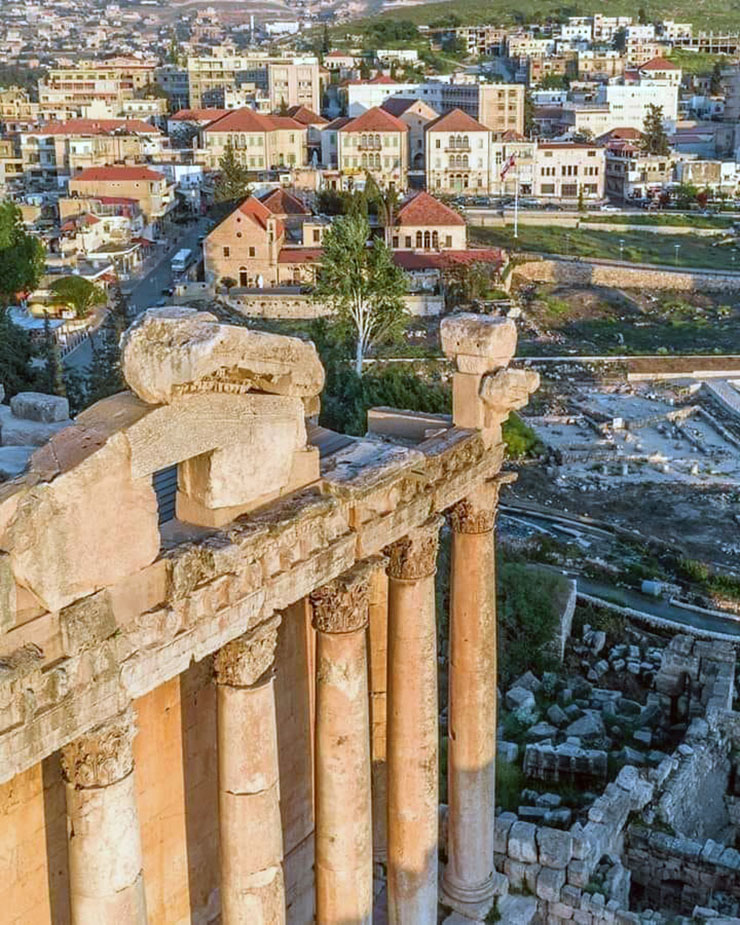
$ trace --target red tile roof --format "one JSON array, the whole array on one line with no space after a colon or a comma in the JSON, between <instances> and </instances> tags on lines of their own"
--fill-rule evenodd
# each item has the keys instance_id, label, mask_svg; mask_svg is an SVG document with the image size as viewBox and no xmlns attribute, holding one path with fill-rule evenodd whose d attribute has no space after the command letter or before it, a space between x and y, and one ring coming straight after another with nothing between
<instances>
[{"instance_id":1,"label":"red tile roof","mask_svg":"<svg viewBox=\"0 0 740 925\"><path fill-rule=\"evenodd\" d=\"M310 210L296 197L282 189L274 189L263 194L258 197L261 203L267 207L274 215L310 215Z\"/></svg>"},{"instance_id":2,"label":"red tile roof","mask_svg":"<svg viewBox=\"0 0 740 925\"><path fill-rule=\"evenodd\" d=\"M468 265L476 263L484 263L500 265L504 262L503 252L497 248L476 248L459 251L444 251L433 253L420 253L409 251L396 251L393 255L394 262L403 269L408 270L437 269L444 269L458 265Z\"/></svg>"},{"instance_id":3,"label":"red tile roof","mask_svg":"<svg viewBox=\"0 0 740 925\"><path fill-rule=\"evenodd\" d=\"M227 109L209 108L201 108L199 109L182 109L170 117L170 121L213 121L227 114L232 111Z\"/></svg>"},{"instance_id":4,"label":"red tile roof","mask_svg":"<svg viewBox=\"0 0 740 925\"><path fill-rule=\"evenodd\" d=\"M655 57L637 68L639 71L650 70L680 70L679 67L664 57Z\"/></svg>"},{"instance_id":5,"label":"red tile roof","mask_svg":"<svg viewBox=\"0 0 740 925\"><path fill-rule=\"evenodd\" d=\"M142 120L134 119L89 119L80 118L63 121L52 122L30 133L32 134L47 135L106 135L115 133L142 134L161 134L160 130L151 124Z\"/></svg>"},{"instance_id":6,"label":"red tile roof","mask_svg":"<svg viewBox=\"0 0 740 925\"><path fill-rule=\"evenodd\" d=\"M160 181L166 178L163 175L145 166L108 166L104 167L92 167L84 169L71 180L71 182L80 181Z\"/></svg>"},{"instance_id":7,"label":"red tile roof","mask_svg":"<svg viewBox=\"0 0 740 925\"><path fill-rule=\"evenodd\" d=\"M305 247L282 247L278 255L278 263L285 264L313 263L321 259L323 255L323 248Z\"/></svg>"},{"instance_id":8,"label":"red tile roof","mask_svg":"<svg viewBox=\"0 0 740 925\"><path fill-rule=\"evenodd\" d=\"M239 132L267 132L279 129L305 130L305 126L295 120L285 116L264 115L246 107L231 111L209 123L205 128L204 132L222 132L226 133Z\"/></svg>"},{"instance_id":9,"label":"red tile roof","mask_svg":"<svg viewBox=\"0 0 740 925\"><path fill-rule=\"evenodd\" d=\"M301 105L289 107L286 114L291 118L297 121L303 125L311 125L318 124L320 125L327 124L328 120L312 111L308 107Z\"/></svg>"},{"instance_id":10,"label":"red tile roof","mask_svg":"<svg viewBox=\"0 0 740 925\"><path fill-rule=\"evenodd\" d=\"M254 196L250 196L238 207L238 211L251 218L262 228L266 230L268 220L274 216L270 209Z\"/></svg>"},{"instance_id":11,"label":"red tile roof","mask_svg":"<svg viewBox=\"0 0 740 925\"><path fill-rule=\"evenodd\" d=\"M364 131L387 132L408 132L407 124L395 116L380 107L373 107L350 121L339 130L343 132L360 132Z\"/></svg>"},{"instance_id":12,"label":"red tile roof","mask_svg":"<svg viewBox=\"0 0 740 925\"><path fill-rule=\"evenodd\" d=\"M402 205L397 214L396 223L399 226L438 226L465 225L465 220L461 215L424 191L418 193Z\"/></svg>"},{"instance_id":13,"label":"red tile roof","mask_svg":"<svg viewBox=\"0 0 740 925\"><path fill-rule=\"evenodd\" d=\"M460 109L456 108L440 116L426 125L427 131L482 132L491 132L487 127Z\"/></svg>"}]
</instances>

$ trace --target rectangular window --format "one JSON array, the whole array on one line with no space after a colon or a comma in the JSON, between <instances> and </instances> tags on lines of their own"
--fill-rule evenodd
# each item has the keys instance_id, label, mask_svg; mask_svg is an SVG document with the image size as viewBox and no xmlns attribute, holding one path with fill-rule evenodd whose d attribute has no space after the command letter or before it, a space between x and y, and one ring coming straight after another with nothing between
<instances>
[{"instance_id":1,"label":"rectangular window","mask_svg":"<svg viewBox=\"0 0 740 925\"><path fill-rule=\"evenodd\" d=\"M320 230L318 229L313 229L313 240L315 243L320 241Z\"/></svg>"},{"instance_id":2,"label":"rectangular window","mask_svg":"<svg viewBox=\"0 0 740 925\"><path fill-rule=\"evenodd\" d=\"M256 255L256 250L255 246L250 246L248 250L249 257L255 257Z\"/></svg>"},{"instance_id":3,"label":"rectangular window","mask_svg":"<svg viewBox=\"0 0 740 925\"><path fill-rule=\"evenodd\" d=\"M223 256L227 258L230 257L230 247L224 245L223 250Z\"/></svg>"},{"instance_id":4,"label":"rectangular window","mask_svg":"<svg viewBox=\"0 0 740 925\"><path fill-rule=\"evenodd\" d=\"M544 195L550 194L554 194L555 190L555 186L551 182L546 184L541 184L541 193Z\"/></svg>"},{"instance_id":5,"label":"rectangular window","mask_svg":"<svg viewBox=\"0 0 740 925\"><path fill-rule=\"evenodd\" d=\"M576 197L578 193L578 189L577 184L563 184L561 190L563 197Z\"/></svg>"},{"instance_id":6,"label":"rectangular window","mask_svg":"<svg viewBox=\"0 0 740 925\"><path fill-rule=\"evenodd\" d=\"M412 240L411 236L407 235L406 237L405 235L405 247L410 248L412 245Z\"/></svg>"},{"instance_id":7,"label":"rectangular window","mask_svg":"<svg viewBox=\"0 0 740 925\"><path fill-rule=\"evenodd\" d=\"M452 236L450 235L446 235L445 240L445 246L449 248L452 247Z\"/></svg>"},{"instance_id":8,"label":"rectangular window","mask_svg":"<svg viewBox=\"0 0 740 925\"><path fill-rule=\"evenodd\" d=\"M393 236L392 240L392 244L393 248L398 248L399 246L399 237L397 236Z\"/></svg>"}]
</instances>

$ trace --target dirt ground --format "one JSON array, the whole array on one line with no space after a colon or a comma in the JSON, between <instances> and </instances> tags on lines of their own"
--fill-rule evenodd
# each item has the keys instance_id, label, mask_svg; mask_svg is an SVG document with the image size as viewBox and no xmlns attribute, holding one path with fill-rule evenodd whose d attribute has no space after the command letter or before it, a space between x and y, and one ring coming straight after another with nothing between
<instances>
[{"instance_id":1,"label":"dirt ground","mask_svg":"<svg viewBox=\"0 0 740 925\"><path fill-rule=\"evenodd\" d=\"M584 493L555 483L542 466L522 467L518 480L507 492L507 501L535 502L555 511L567 509L569 514L582 514L640 532L645 537L653 536L671 544L686 557L737 568L737 553L723 551L722 547L737 543L740 527L734 517L740 509L740 489L730 492L719 489L676 485L640 483L631 487L620 484L618 491L591 491Z\"/></svg>"}]
</instances>

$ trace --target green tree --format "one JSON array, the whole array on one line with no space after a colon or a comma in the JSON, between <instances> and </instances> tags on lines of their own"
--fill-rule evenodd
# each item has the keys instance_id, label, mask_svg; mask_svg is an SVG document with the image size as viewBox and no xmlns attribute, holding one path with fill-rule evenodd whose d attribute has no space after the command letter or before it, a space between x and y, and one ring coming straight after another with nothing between
<instances>
[{"instance_id":1,"label":"green tree","mask_svg":"<svg viewBox=\"0 0 740 925\"><path fill-rule=\"evenodd\" d=\"M663 110L661 105L649 104L644 122L641 144L642 149L645 153L653 155L666 156L670 153L670 143L663 124Z\"/></svg>"},{"instance_id":2,"label":"green tree","mask_svg":"<svg viewBox=\"0 0 740 925\"><path fill-rule=\"evenodd\" d=\"M0 309L5 308L13 301L17 293L36 289L44 269L44 250L40 241L24 229L20 209L10 200L0 201Z\"/></svg>"},{"instance_id":3,"label":"green tree","mask_svg":"<svg viewBox=\"0 0 740 925\"><path fill-rule=\"evenodd\" d=\"M219 162L219 174L215 186L214 194L216 202L231 202L240 201L249 195L249 169L238 161L230 138L229 138L222 156Z\"/></svg>"},{"instance_id":4,"label":"green tree","mask_svg":"<svg viewBox=\"0 0 740 925\"><path fill-rule=\"evenodd\" d=\"M34 390L36 384L31 367L31 362L33 351L30 337L27 332L13 322L7 309L0 309L0 384L4 388L6 397L11 397L20 391Z\"/></svg>"},{"instance_id":5,"label":"green tree","mask_svg":"<svg viewBox=\"0 0 740 925\"><path fill-rule=\"evenodd\" d=\"M675 196L678 207L684 209L688 209L696 201L699 190L694 184L688 183L681 183L675 190Z\"/></svg>"},{"instance_id":6,"label":"green tree","mask_svg":"<svg viewBox=\"0 0 740 925\"><path fill-rule=\"evenodd\" d=\"M105 303L106 299L105 291L88 280L79 276L66 276L54 281L50 286L50 290L58 300L73 310L77 318L86 318L94 308Z\"/></svg>"},{"instance_id":7,"label":"green tree","mask_svg":"<svg viewBox=\"0 0 740 925\"><path fill-rule=\"evenodd\" d=\"M613 42L614 49L622 53L625 51L627 42L627 31L625 27L621 27L615 32Z\"/></svg>"},{"instance_id":8,"label":"green tree","mask_svg":"<svg viewBox=\"0 0 740 925\"><path fill-rule=\"evenodd\" d=\"M89 404L124 390L126 386L121 369L121 355L120 344L122 335L128 325L129 317L127 302L120 289L116 287L112 294L111 306L96 336L91 339L93 355L92 362L86 371L85 382L85 402Z\"/></svg>"},{"instance_id":9,"label":"green tree","mask_svg":"<svg viewBox=\"0 0 740 925\"><path fill-rule=\"evenodd\" d=\"M368 203L372 203L377 210L378 218L384 230L384 237L386 244L390 247L397 212L400 201L400 195L396 190L391 188L383 189L370 172L366 171L365 197Z\"/></svg>"},{"instance_id":10,"label":"green tree","mask_svg":"<svg viewBox=\"0 0 740 925\"><path fill-rule=\"evenodd\" d=\"M322 36L321 51L324 56L330 52L330 43L328 27L327 23L324 23L323 27Z\"/></svg>"},{"instance_id":11,"label":"green tree","mask_svg":"<svg viewBox=\"0 0 740 925\"><path fill-rule=\"evenodd\" d=\"M715 62L711 75L710 82L710 95L715 96L721 95L723 92L722 75L722 68L719 60Z\"/></svg>"},{"instance_id":12,"label":"green tree","mask_svg":"<svg viewBox=\"0 0 740 925\"><path fill-rule=\"evenodd\" d=\"M362 375L364 357L373 346L397 339L403 331L407 315L405 306L406 278L402 270L394 264L391 250L379 238L368 244L370 230L368 221L360 215L346 215L336 219L323 239L323 255L318 267L317 281L314 292L315 299L331 307L336 315L339 331L354 342L354 366L357 374Z\"/></svg>"},{"instance_id":13,"label":"green tree","mask_svg":"<svg viewBox=\"0 0 740 925\"><path fill-rule=\"evenodd\" d=\"M287 116L289 108L284 96L281 96L280 106L279 107L278 114L282 116Z\"/></svg>"},{"instance_id":14,"label":"green tree","mask_svg":"<svg viewBox=\"0 0 740 925\"><path fill-rule=\"evenodd\" d=\"M563 74L545 74L539 82L539 89L566 89L570 86L570 81L567 75Z\"/></svg>"},{"instance_id":15,"label":"green tree","mask_svg":"<svg viewBox=\"0 0 740 925\"><path fill-rule=\"evenodd\" d=\"M648 17L647 12L645 8L641 6L638 10L638 23L642 25L648 24Z\"/></svg>"},{"instance_id":16,"label":"green tree","mask_svg":"<svg viewBox=\"0 0 740 925\"><path fill-rule=\"evenodd\" d=\"M524 132L526 137L531 138L534 132L535 125L534 120L534 102L531 94L529 90L525 90L523 114Z\"/></svg>"},{"instance_id":17,"label":"green tree","mask_svg":"<svg viewBox=\"0 0 740 925\"><path fill-rule=\"evenodd\" d=\"M66 392L63 376L62 363L58 344L51 328L49 315L45 312L44 319L43 341L41 348L41 357L43 364L41 387L45 393L64 396Z\"/></svg>"}]
</instances>

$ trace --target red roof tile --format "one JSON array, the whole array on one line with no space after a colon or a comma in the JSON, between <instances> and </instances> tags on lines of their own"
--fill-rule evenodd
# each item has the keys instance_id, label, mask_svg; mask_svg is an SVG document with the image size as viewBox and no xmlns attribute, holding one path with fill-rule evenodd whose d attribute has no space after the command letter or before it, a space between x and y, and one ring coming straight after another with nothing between
<instances>
[{"instance_id":1,"label":"red roof tile","mask_svg":"<svg viewBox=\"0 0 740 925\"><path fill-rule=\"evenodd\" d=\"M680 70L679 67L664 57L656 57L637 67L639 71L650 70Z\"/></svg>"},{"instance_id":2,"label":"red roof tile","mask_svg":"<svg viewBox=\"0 0 740 925\"><path fill-rule=\"evenodd\" d=\"M296 197L282 189L274 189L265 193L258 197L261 203L265 206L275 215L310 215L310 210L306 208L302 202Z\"/></svg>"},{"instance_id":3,"label":"red roof tile","mask_svg":"<svg viewBox=\"0 0 740 925\"><path fill-rule=\"evenodd\" d=\"M287 113L288 116L303 125L326 124L328 120L312 111L308 107L301 105L297 105L288 108Z\"/></svg>"},{"instance_id":4,"label":"red roof tile","mask_svg":"<svg viewBox=\"0 0 740 925\"><path fill-rule=\"evenodd\" d=\"M426 131L436 131L473 132L477 131L484 132L491 132L487 127L460 109L458 108L440 116L426 125Z\"/></svg>"},{"instance_id":5,"label":"red roof tile","mask_svg":"<svg viewBox=\"0 0 740 925\"><path fill-rule=\"evenodd\" d=\"M501 265L504 259L502 251L496 248L482 248L459 251L445 251L433 253L420 253L409 251L396 251L393 255L394 262L403 269L408 270L435 269L445 269L453 266L480 263Z\"/></svg>"},{"instance_id":6,"label":"red roof tile","mask_svg":"<svg viewBox=\"0 0 740 925\"><path fill-rule=\"evenodd\" d=\"M360 132L365 131L388 132L408 132L408 125L395 116L380 107L373 107L350 121L339 130L343 132Z\"/></svg>"},{"instance_id":7,"label":"red roof tile","mask_svg":"<svg viewBox=\"0 0 740 925\"><path fill-rule=\"evenodd\" d=\"M278 263L298 264L299 263L313 263L321 259L323 255L323 248L303 247L282 247L278 255Z\"/></svg>"},{"instance_id":8,"label":"red roof tile","mask_svg":"<svg viewBox=\"0 0 740 925\"><path fill-rule=\"evenodd\" d=\"M170 117L170 121L213 121L227 114L232 111L227 109L209 108L201 108L199 109L182 109Z\"/></svg>"},{"instance_id":9,"label":"red roof tile","mask_svg":"<svg viewBox=\"0 0 740 925\"><path fill-rule=\"evenodd\" d=\"M277 129L305 130L305 126L297 121L286 116L264 115L246 107L231 111L209 123L205 128L204 132L222 132L226 133L239 132L268 132Z\"/></svg>"},{"instance_id":10,"label":"red roof tile","mask_svg":"<svg viewBox=\"0 0 740 925\"><path fill-rule=\"evenodd\" d=\"M52 122L30 133L42 135L106 135L118 132L133 134L161 134L160 130L151 124L142 120L134 119L86 119L80 118L57 122Z\"/></svg>"},{"instance_id":11,"label":"red roof tile","mask_svg":"<svg viewBox=\"0 0 740 925\"><path fill-rule=\"evenodd\" d=\"M82 181L134 181L138 180L159 181L166 179L163 175L145 166L108 166L104 167L92 167L84 169L71 180L71 182Z\"/></svg>"},{"instance_id":12,"label":"red roof tile","mask_svg":"<svg viewBox=\"0 0 740 925\"><path fill-rule=\"evenodd\" d=\"M418 193L401 206L397 214L396 222L397 226L438 226L465 225L465 220L461 215L424 191Z\"/></svg>"}]
</instances>

